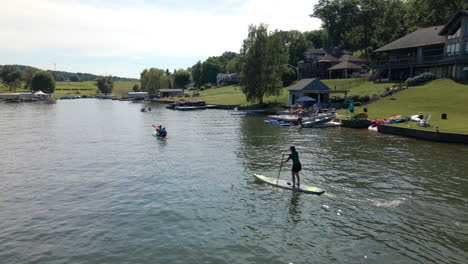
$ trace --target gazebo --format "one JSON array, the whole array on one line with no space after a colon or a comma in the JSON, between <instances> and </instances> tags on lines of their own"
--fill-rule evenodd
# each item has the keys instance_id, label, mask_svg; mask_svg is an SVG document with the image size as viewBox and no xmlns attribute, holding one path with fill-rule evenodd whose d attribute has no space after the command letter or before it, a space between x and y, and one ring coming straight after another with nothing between
<instances>
[{"instance_id":1,"label":"gazebo","mask_svg":"<svg viewBox=\"0 0 468 264\"><path fill-rule=\"evenodd\" d=\"M329 78L332 79L332 72L335 71L339 71L341 72L340 77L344 78L348 78L349 72L360 71L363 69L361 66L357 65L356 64L349 61L342 61L342 62L329 68L328 67L329 74Z\"/></svg>"},{"instance_id":2,"label":"gazebo","mask_svg":"<svg viewBox=\"0 0 468 264\"><path fill-rule=\"evenodd\" d=\"M343 93L346 95L348 91L346 90L333 90L331 89L317 78L310 78L306 79L302 79L298 81L292 85L288 88L290 94L289 96L288 105L292 105L297 103L300 99L306 96L312 98L316 100L318 104L323 103L328 103L329 94L334 93Z\"/></svg>"}]
</instances>

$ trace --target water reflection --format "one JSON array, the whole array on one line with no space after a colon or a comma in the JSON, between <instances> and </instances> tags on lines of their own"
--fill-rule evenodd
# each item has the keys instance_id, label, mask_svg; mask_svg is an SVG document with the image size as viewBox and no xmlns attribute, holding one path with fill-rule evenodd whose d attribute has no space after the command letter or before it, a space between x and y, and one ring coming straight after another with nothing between
<instances>
[{"instance_id":1,"label":"water reflection","mask_svg":"<svg viewBox=\"0 0 468 264\"><path fill-rule=\"evenodd\" d=\"M293 191L291 197L288 211L289 215L289 222L296 223L302 222L301 221L301 213L302 213L299 202L300 202L300 198L302 194L299 192Z\"/></svg>"}]
</instances>

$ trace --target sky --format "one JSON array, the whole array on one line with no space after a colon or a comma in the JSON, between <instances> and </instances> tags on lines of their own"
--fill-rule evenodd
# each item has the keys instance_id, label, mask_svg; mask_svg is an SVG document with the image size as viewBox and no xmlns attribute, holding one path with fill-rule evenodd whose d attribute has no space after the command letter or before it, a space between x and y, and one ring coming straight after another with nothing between
<instances>
[{"instance_id":1,"label":"sky","mask_svg":"<svg viewBox=\"0 0 468 264\"><path fill-rule=\"evenodd\" d=\"M317 0L203 0L197 1L179 0L175 1L165 0L0 0L2 8L0 19L0 65L9 64L29 65L43 69L137 78L143 69L153 67L170 70L190 67L200 60L204 60L210 56L219 56L225 51L239 52L243 40L247 37L248 25L263 23L267 24L270 30L293 30L308 31L320 28L320 20L309 17Z\"/></svg>"}]
</instances>

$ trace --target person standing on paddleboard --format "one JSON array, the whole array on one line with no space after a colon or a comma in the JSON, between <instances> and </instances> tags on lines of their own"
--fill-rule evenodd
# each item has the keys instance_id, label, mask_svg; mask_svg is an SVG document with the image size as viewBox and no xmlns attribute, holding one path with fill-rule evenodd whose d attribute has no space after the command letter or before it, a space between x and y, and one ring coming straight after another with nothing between
<instances>
[{"instance_id":1,"label":"person standing on paddleboard","mask_svg":"<svg viewBox=\"0 0 468 264\"><path fill-rule=\"evenodd\" d=\"M296 177L297 179L297 188L301 187L300 186L300 180L299 173L301 170L301 164L299 160L299 156L297 151L296 150L295 146L291 146L290 149L291 153L288 157L284 162L289 162L287 161L291 160L293 161L292 172L292 180L293 186L291 187L295 188L296 182Z\"/></svg>"}]
</instances>

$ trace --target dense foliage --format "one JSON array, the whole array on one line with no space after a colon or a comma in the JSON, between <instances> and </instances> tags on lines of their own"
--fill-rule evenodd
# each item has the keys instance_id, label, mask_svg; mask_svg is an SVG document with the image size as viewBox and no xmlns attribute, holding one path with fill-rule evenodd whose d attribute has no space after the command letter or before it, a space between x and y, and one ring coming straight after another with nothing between
<instances>
[{"instance_id":1,"label":"dense foliage","mask_svg":"<svg viewBox=\"0 0 468 264\"><path fill-rule=\"evenodd\" d=\"M39 71L35 72L31 80L31 87L32 91L41 91L45 93L53 93L55 89L55 84L56 86L55 80L51 73L46 71Z\"/></svg>"},{"instance_id":2,"label":"dense foliage","mask_svg":"<svg viewBox=\"0 0 468 264\"><path fill-rule=\"evenodd\" d=\"M101 93L108 94L112 93L113 87L113 77L111 76L104 76L106 77L101 77L97 79L96 84L98 88Z\"/></svg>"},{"instance_id":3,"label":"dense foliage","mask_svg":"<svg viewBox=\"0 0 468 264\"><path fill-rule=\"evenodd\" d=\"M427 72L420 74L412 78L408 78L406 81L406 85L409 86L414 86L423 84L429 81L437 79L436 78L436 77L433 73Z\"/></svg>"},{"instance_id":4,"label":"dense foliage","mask_svg":"<svg viewBox=\"0 0 468 264\"><path fill-rule=\"evenodd\" d=\"M171 80L171 76L169 72L161 69L153 68L149 68L151 69L146 69L141 72L140 77L141 87L141 91L148 92L148 95L153 96L157 96L159 89L172 88Z\"/></svg>"},{"instance_id":5,"label":"dense foliage","mask_svg":"<svg viewBox=\"0 0 468 264\"><path fill-rule=\"evenodd\" d=\"M16 90L20 85L22 80L22 76L20 71L17 66L13 65L5 65L0 68L0 78L4 84L10 88L10 90Z\"/></svg>"},{"instance_id":6,"label":"dense foliage","mask_svg":"<svg viewBox=\"0 0 468 264\"><path fill-rule=\"evenodd\" d=\"M183 88L187 85L191 83L191 77L190 72L189 72L185 70L179 70L177 71L176 71L173 77L174 81L174 84L175 88Z\"/></svg>"},{"instance_id":7,"label":"dense foliage","mask_svg":"<svg viewBox=\"0 0 468 264\"><path fill-rule=\"evenodd\" d=\"M283 86L282 79L282 75L284 71L284 65L287 61L287 54L284 49L281 37L277 34L269 33L266 25L261 24L258 26L250 25L248 36L244 41L241 52L242 60L240 78L241 89L246 96L247 102L254 102L263 103L264 96L270 96L279 95Z\"/></svg>"}]
</instances>

